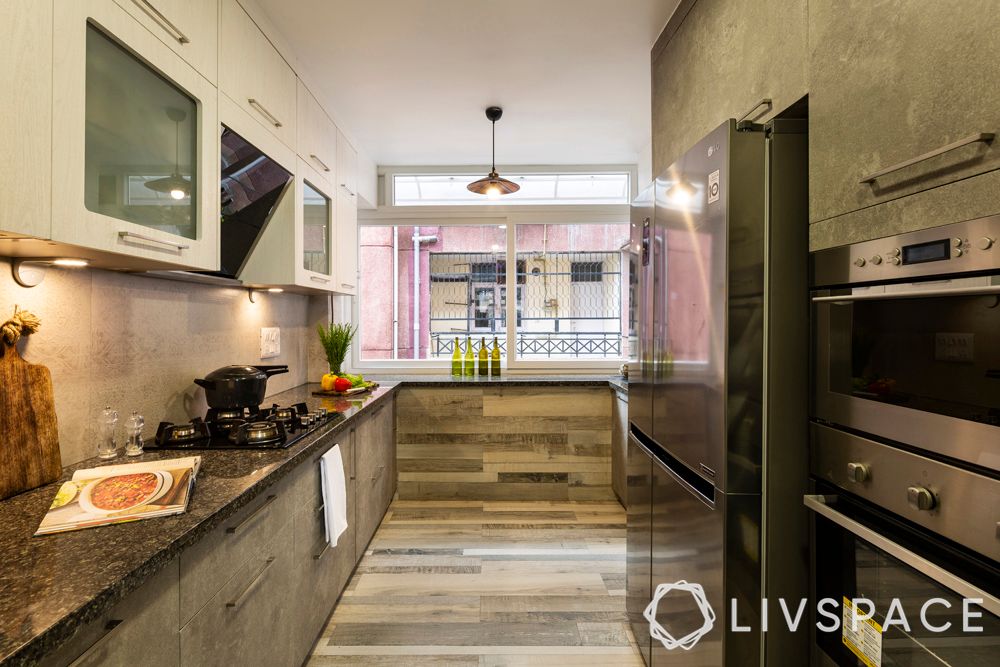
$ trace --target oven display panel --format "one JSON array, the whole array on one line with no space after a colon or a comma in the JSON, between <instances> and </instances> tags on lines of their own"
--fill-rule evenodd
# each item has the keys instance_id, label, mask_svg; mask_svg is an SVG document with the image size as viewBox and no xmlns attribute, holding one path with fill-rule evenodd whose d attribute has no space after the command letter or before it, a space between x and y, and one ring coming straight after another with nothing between
<instances>
[{"instance_id":1,"label":"oven display panel","mask_svg":"<svg viewBox=\"0 0 1000 667\"><path fill-rule=\"evenodd\" d=\"M950 259L950 247L948 238L943 240L928 242L906 246L902 247L902 263L905 265L923 263Z\"/></svg>"}]
</instances>

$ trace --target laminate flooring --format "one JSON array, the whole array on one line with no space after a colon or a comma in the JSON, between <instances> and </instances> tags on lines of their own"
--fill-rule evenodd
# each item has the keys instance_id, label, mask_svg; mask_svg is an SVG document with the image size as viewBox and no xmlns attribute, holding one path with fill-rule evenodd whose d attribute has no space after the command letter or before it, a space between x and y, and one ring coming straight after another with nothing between
<instances>
[{"instance_id":1,"label":"laminate flooring","mask_svg":"<svg viewBox=\"0 0 1000 667\"><path fill-rule=\"evenodd\" d=\"M617 502L395 500L372 541L307 663L311 667L342 665L434 665L486 667L552 665L597 665L639 667L643 665L625 616L625 512Z\"/></svg>"}]
</instances>

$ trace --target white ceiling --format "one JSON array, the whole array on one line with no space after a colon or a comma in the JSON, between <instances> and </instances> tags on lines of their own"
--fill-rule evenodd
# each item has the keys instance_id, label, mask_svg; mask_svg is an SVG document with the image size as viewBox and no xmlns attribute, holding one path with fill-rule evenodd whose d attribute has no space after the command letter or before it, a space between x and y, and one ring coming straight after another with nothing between
<instances>
[{"instance_id":1,"label":"white ceiling","mask_svg":"<svg viewBox=\"0 0 1000 667\"><path fill-rule=\"evenodd\" d=\"M497 124L497 157L498 165L635 163L649 142L649 50L675 7L678 0L256 0L266 17L278 29L315 94L378 165L456 165L489 163L490 129L483 110L493 104L504 107L504 116Z\"/></svg>"}]
</instances>

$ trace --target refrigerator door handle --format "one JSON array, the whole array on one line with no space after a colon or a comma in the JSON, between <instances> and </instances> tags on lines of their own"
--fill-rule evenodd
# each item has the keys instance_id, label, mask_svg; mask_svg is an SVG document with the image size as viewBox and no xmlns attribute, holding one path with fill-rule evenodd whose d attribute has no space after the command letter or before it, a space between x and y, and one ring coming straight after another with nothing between
<instances>
[{"instance_id":1,"label":"refrigerator door handle","mask_svg":"<svg viewBox=\"0 0 1000 667\"><path fill-rule=\"evenodd\" d=\"M716 491L713 484L702 478L695 473L686 469L678 469L684 465L677 461L668 453L662 450L651 442L648 444L642 441L649 439L632 426L629 431L629 437L639 448L650 456L656 464L666 472L679 484L692 495L712 510L716 509L715 496ZM692 477L692 482L687 478ZM704 487L704 489L697 488L700 486Z\"/></svg>"},{"instance_id":2,"label":"refrigerator door handle","mask_svg":"<svg viewBox=\"0 0 1000 667\"><path fill-rule=\"evenodd\" d=\"M829 506L835 501L837 496L805 495L803 501L806 507L895 558L964 598L973 598L982 600L979 606L995 615L1000 616L1000 599L931 562Z\"/></svg>"}]
</instances>

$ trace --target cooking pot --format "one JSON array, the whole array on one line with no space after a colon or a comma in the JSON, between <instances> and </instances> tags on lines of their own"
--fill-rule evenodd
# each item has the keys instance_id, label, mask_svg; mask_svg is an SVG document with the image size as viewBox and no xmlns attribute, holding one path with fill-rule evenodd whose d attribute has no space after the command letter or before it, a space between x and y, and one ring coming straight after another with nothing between
<instances>
[{"instance_id":1,"label":"cooking pot","mask_svg":"<svg viewBox=\"0 0 1000 667\"><path fill-rule=\"evenodd\" d=\"M249 366L233 365L216 369L203 378L195 379L194 382L205 389L207 402L210 407L218 409L232 409L255 408L263 402L266 391L267 379L272 375L288 372L288 365L271 365Z\"/></svg>"}]
</instances>

